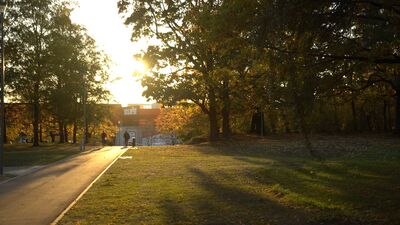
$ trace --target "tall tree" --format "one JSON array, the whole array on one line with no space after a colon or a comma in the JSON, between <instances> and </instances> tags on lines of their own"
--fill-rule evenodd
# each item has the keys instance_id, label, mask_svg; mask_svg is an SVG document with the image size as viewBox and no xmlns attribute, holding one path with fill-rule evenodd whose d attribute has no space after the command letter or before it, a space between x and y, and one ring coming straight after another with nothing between
<instances>
[{"instance_id":1,"label":"tall tree","mask_svg":"<svg viewBox=\"0 0 400 225\"><path fill-rule=\"evenodd\" d=\"M363 90L378 83L387 83L395 92L396 102L400 102L398 98L398 69L400 61L399 50L400 43L398 36L400 32L400 4L396 1L365 1L351 0L347 1L337 0L310 1L290 0L268 1L259 1L259 11L256 15L254 30L257 45L263 48L300 57L309 58L316 62L332 62L332 66L326 68L325 76L334 76L336 80L342 79L344 89L349 89L350 84L345 82L349 76L355 77L351 85L353 90ZM305 48L299 48L295 49L288 46L287 42L298 32L304 37L313 37L312 44ZM397 121L400 121L400 110L397 111ZM400 122L396 122L397 130L400 130ZM336 89L341 88L337 85ZM396 108L400 109L399 104ZM352 67L348 67L349 63Z\"/></svg>"},{"instance_id":2,"label":"tall tree","mask_svg":"<svg viewBox=\"0 0 400 225\"><path fill-rule=\"evenodd\" d=\"M49 82L50 76L48 69L46 67L48 55L48 41L53 29L53 20L56 16L54 13L56 8L63 7L62 4L52 0L17 0L11 2L8 10L7 23L9 28L6 35L8 65L7 72L9 75L7 84L13 99L23 102L30 103L33 107L33 146L39 146L40 105L44 100L45 83Z\"/></svg>"},{"instance_id":3,"label":"tall tree","mask_svg":"<svg viewBox=\"0 0 400 225\"><path fill-rule=\"evenodd\" d=\"M52 33L51 40L49 44L50 54L48 59L52 74L52 81L49 85L48 101L54 115L57 119L59 124L60 142L63 142L66 136L66 127L70 124L74 125L73 139L76 143L76 134L77 126L82 114L82 101L85 89L88 93L89 102L97 103L108 99L108 92L102 84L108 79L107 69L108 59L102 52L97 50L93 39L87 34L85 29L71 22L70 17L71 8L62 8L58 13L59 15L54 22L56 32Z\"/></svg>"},{"instance_id":4,"label":"tall tree","mask_svg":"<svg viewBox=\"0 0 400 225\"><path fill-rule=\"evenodd\" d=\"M158 39L161 44L148 49L146 56L155 68L155 76L144 81L143 84L148 87L146 95L167 104L172 102L163 101L167 98L175 103L183 100L192 101L200 106L203 111L209 116L210 138L211 141L218 139L217 95L216 90L218 85L212 75L215 68L214 58L215 54L208 35L210 30L206 26L208 17L209 19L222 1L173 1L123 0L119 2L120 13L127 13L126 24L133 24L133 39L144 36ZM151 88L157 83L165 83L165 85L157 86L157 90ZM189 87L197 87L193 90Z\"/></svg>"},{"instance_id":5,"label":"tall tree","mask_svg":"<svg viewBox=\"0 0 400 225\"><path fill-rule=\"evenodd\" d=\"M10 75L8 83L14 100L33 104L33 146L39 145L40 117L40 109L45 103L59 123L59 134L66 134L68 124L76 125L80 119L82 99L85 89L88 93L88 101L95 102L107 100L108 92L103 85L108 78L107 70L108 60L104 54L96 49L95 41L87 34L85 29L71 22L70 15L72 10L68 2L52 0L36 0L31 1L19 0L12 2L9 17L10 29L7 35L9 62L8 66ZM59 140L63 141L65 135L61 135Z\"/></svg>"},{"instance_id":6,"label":"tall tree","mask_svg":"<svg viewBox=\"0 0 400 225\"><path fill-rule=\"evenodd\" d=\"M175 104L180 101L190 101L198 105L209 118L210 140L216 140L219 132L218 119L218 113L222 111L223 124L222 129L225 136L229 136L230 128L231 89L234 85L234 77L242 72L246 68L237 66L234 61L239 62L238 57L241 53L238 49L243 48L245 40L243 30L238 29L246 25L252 11L242 11L244 5L250 8L253 3L238 1L169 1L161 0L155 1L141 0L137 1L129 0L120 0L119 4L120 12L126 15L126 23L133 25L133 38L146 37L157 39L160 43L155 46L149 47L143 58L154 68L154 75L144 79L143 83L147 88L145 95L168 105Z\"/></svg>"}]
</instances>

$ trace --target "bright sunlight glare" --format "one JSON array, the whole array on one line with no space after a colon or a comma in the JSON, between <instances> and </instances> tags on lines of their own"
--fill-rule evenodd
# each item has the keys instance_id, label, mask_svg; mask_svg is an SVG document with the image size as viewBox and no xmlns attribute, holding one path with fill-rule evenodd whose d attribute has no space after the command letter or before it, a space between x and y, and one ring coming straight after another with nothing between
<instances>
[{"instance_id":1,"label":"bright sunlight glare","mask_svg":"<svg viewBox=\"0 0 400 225\"><path fill-rule=\"evenodd\" d=\"M117 1L107 0L99 2L92 0L77 0L78 5L72 14L72 20L76 23L80 24L86 27L89 33L96 41L99 48L104 51L110 57L112 62L110 70L110 80L106 85L113 96L115 101L123 105L132 104L143 104L150 103L142 96L143 88L140 83L140 77L147 72L145 63L138 61L133 57L148 45L145 40L134 43L130 42L131 30L123 24L123 20L118 14Z\"/></svg>"}]
</instances>

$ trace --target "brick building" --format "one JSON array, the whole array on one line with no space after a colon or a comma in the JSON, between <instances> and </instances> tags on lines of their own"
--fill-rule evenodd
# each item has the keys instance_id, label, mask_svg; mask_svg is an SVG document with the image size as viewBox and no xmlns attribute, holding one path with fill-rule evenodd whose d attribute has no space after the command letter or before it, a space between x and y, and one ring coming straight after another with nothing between
<instances>
[{"instance_id":1,"label":"brick building","mask_svg":"<svg viewBox=\"0 0 400 225\"><path fill-rule=\"evenodd\" d=\"M137 145L147 145L145 139L153 136L157 134L155 127L155 120L160 113L161 109L159 104L153 104L149 105L129 105L126 107L113 107L113 113L117 121L115 121L118 125L118 132L116 135L115 145L124 145L124 139L123 134L127 131L130 135L131 139L135 138Z\"/></svg>"}]
</instances>

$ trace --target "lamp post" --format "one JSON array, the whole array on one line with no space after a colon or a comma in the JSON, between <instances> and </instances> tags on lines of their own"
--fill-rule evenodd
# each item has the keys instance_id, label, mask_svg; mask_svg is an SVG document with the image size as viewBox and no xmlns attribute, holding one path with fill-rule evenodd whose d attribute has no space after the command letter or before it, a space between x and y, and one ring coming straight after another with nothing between
<instances>
[{"instance_id":1,"label":"lamp post","mask_svg":"<svg viewBox=\"0 0 400 225\"><path fill-rule=\"evenodd\" d=\"M83 99L83 128L84 126L83 136L81 144L81 151L85 151L87 136L87 100L87 88L86 75L83 76L84 82Z\"/></svg>"},{"instance_id":2,"label":"lamp post","mask_svg":"<svg viewBox=\"0 0 400 225\"><path fill-rule=\"evenodd\" d=\"M120 141L121 131L121 121L118 121L118 147L120 145Z\"/></svg>"},{"instance_id":3,"label":"lamp post","mask_svg":"<svg viewBox=\"0 0 400 225\"><path fill-rule=\"evenodd\" d=\"M4 154L4 143L5 133L4 135L5 129L5 107L4 98L5 76L4 55L4 13L6 9L6 1L4 0L0 0L0 19L1 45L1 56L0 83L1 81L0 88L0 120L0 171L0 175L3 175L4 171L3 172L4 162L3 156Z\"/></svg>"}]
</instances>

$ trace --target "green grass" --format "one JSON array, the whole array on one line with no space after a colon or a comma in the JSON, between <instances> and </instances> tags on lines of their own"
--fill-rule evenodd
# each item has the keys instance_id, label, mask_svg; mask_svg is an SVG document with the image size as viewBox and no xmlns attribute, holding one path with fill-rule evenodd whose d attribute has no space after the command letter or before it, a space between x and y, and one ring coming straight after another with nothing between
<instances>
[{"instance_id":1,"label":"green grass","mask_svg":"<svg viewBox=\"0 0 400 225\"><path fill-rule=\"evenodd\" d=\"M31 145L25 144L19 144L17 145L6 145L5 147L4 158L5 166L26 166L43 165L51 163L68 157L78 153L79 151L79 145L63 144L45 144L39 147L31 147Z\"/></svg>"},{"instance_id":2,"label":"green grass","mask_svg":"<svg viewBox=\"0 0 400 225\"><path fill-rule=\"evenodd\" d=\"M295 224L328 224L332 225L379 224L400 224L400 140L336 138L314 141L314 147L327 159L322 162L311 160L306 154L301 142L294 140L264 140L250 143L236 142L231 144L165 147L142 147L138 150L130 150L125 154L134 158L130 160L120 160L94 185L62 220L60 224L260 224L286 225Z\"/></svg>"}]
</instances>

